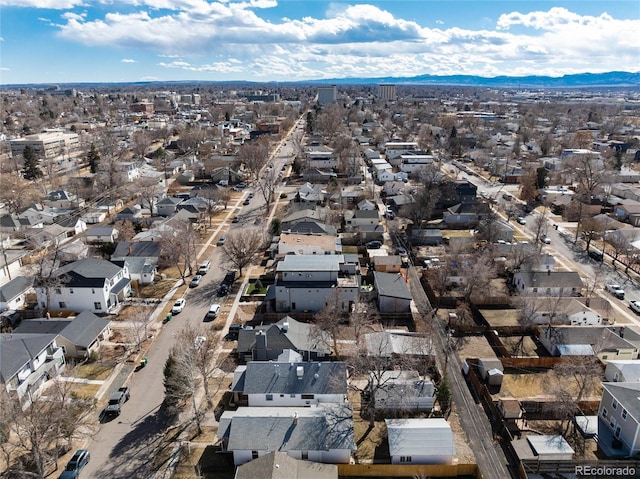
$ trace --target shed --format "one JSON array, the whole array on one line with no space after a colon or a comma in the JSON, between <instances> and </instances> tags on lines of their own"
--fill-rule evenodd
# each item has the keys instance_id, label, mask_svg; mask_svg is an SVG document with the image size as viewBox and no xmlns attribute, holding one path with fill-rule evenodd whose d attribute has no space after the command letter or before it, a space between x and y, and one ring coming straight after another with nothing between
<instances>
[{"instance_id":1,"label":"shed","mask_svg":"<svg viewBox=\"0 0 640 479\"><path fill-rule=\"evenodd\" d=\"M426 419L386 419L388 441L392 464L446 464L451 463L455 454L455 447L453 434L450 426L444 418L428 418Z\"/></svg>"},{"instance_id":2,"label":"shed","mask_svg":"<svg viewBox=\"0 0 640 479\"><path fill-rule=\"evenodd\" d=\"M497 357L491 358L478 358L478 370L481 377L485 380L489 380L489 371L493 370L497 370L503 373L504 369L501 362ZM497 373L494 371L493 376Z\"/></svg>"},{"instance_id":3,"label":"shed","mask_svg":"<svg viewBox=\"0 0 640 479\"><path fill-rule=\"evenodd\" d=\"M529 436L526 438L534 454L540 460L552 461L565 460L569 461L573 459L574 451L565 439L560 435L537 435L533 436Z\"/></svg>"}]
</instances>

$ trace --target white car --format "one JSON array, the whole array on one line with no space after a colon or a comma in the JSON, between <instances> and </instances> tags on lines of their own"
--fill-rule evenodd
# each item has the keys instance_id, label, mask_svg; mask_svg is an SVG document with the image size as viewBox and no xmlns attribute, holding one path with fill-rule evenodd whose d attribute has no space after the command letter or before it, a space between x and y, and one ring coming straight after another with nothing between
<instances>
[{"instance_id":1,"label":"white car","mask_svg":"<svg viewBox=\"0 0 640 479\"><path fill-rule=\"evenodd\" d=\"M550 238L549 238L545 236L545 237L542 238L542 242L547 245L551 243L551 242Z\"/></svg>"},{"instance_id":2,"label":"white car","mask_svg":"<svg viewBox=\"0 0 640 479\"><path fill-rule=\"evenodd\" d=\"M640 301L632 300L630 302L629 300L629 305L630 309L636 313L636 314L640 314Z\"/></svg>"},{"instance_id":3,"label":"white car","mask_svg":"<svg viewBox=\"0 0 640 479\"><path fill-rule=\"evenodd\" d=\"M204 336L197 336L194 341L194 345L196 349L199 349L206 340L207 338Z\"/></svg>"},{"instance_id":4,"label":"white car","mask_svg":"<svg viewBox=\"0 0 640 479\"><path fill-rule=\"evenodd\" d=\"M184 308L186 304L186 300L184 298L180 298L175 301L175 302L171 310L172 315L173 314L177 314L183 311Z\"/></svg>"},{"instance_id":5,"label":"white car","mask_svg":"<svg viewBox=\"0 0 640 479\"><path fill-rule=\"evenodd\" d=\"M616 284L606 284L605 288L607 292L611 293L612 295L618 299L624 299L625 293L621 286Z\"/></svg>"}]
</instances>

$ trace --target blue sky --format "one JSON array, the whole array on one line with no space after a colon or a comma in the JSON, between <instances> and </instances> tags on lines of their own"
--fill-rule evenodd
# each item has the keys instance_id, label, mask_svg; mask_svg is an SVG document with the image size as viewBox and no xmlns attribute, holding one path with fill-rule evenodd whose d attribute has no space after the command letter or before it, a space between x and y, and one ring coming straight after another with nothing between
<instances>
[{"instance_id":1,"label":"blue sky","mask_svg":"<svg viewBox=\"0 0 640 479\"><path fill-rule=\"evenodd\" d=\"M537 74L555 76L574 73L620 70L640 72L640 0L571 0L567 1L469 0L397 0L375 1L261 0L0 0L0 84L196 80L302 81L310 79L465 74L485 76Z\"/></svg>"}]
</instances>

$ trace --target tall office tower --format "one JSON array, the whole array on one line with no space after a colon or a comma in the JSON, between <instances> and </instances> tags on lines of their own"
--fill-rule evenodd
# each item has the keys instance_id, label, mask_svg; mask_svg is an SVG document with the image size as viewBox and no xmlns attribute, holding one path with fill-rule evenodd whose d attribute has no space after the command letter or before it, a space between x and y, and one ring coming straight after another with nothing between
<instances>
[{"instance_id":1,"label":"tall office tower","mask_svg":"<svg viewBox=\"0 0 640 479\"><path fill-rule=\"evenodd\" d=\"M388 84L380 84L379 87L379 98L383 100L396 100L396 85Z\"/></svg>"},{"instance_id":2,"label":"tall office tower","mask_svg":"<svg viewBox=\"0 0 640 479\"><path fill-rule=\"evenodd\" d=\"M317 102L321 105L331 103L337 101L337 88L336 84L331 86L323 87L319 87L318 90Z\"/></svg>"}]
</instances>

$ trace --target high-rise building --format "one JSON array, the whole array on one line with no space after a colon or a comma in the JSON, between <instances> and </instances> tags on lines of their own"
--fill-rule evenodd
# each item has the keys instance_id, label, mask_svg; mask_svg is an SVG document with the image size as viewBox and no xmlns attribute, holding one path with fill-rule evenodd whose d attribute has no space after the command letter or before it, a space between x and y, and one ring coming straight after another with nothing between
<instances>
[{"instance_id":1,"label":"high-rise building","mask_svg":"<svg viewBox=\"0 0 640 479\"><path fill-rule=\"evenodd\" d=\"M318 88L318 92L317 101L319 105L335 102L337 99L337 85L331 85L333 86L321 87Z\"/></svg>"},{"instance_id":2,"label":"high-rise building","mask_svg":"<svg viewBox=\"0 0 640 479\"><path fill-rule=\"evenodd\" d=\"M379 87L379 95L378 95L381 100L396 100L396 85L390 84L380 84Z\"/></svg>"}]
</instances>

